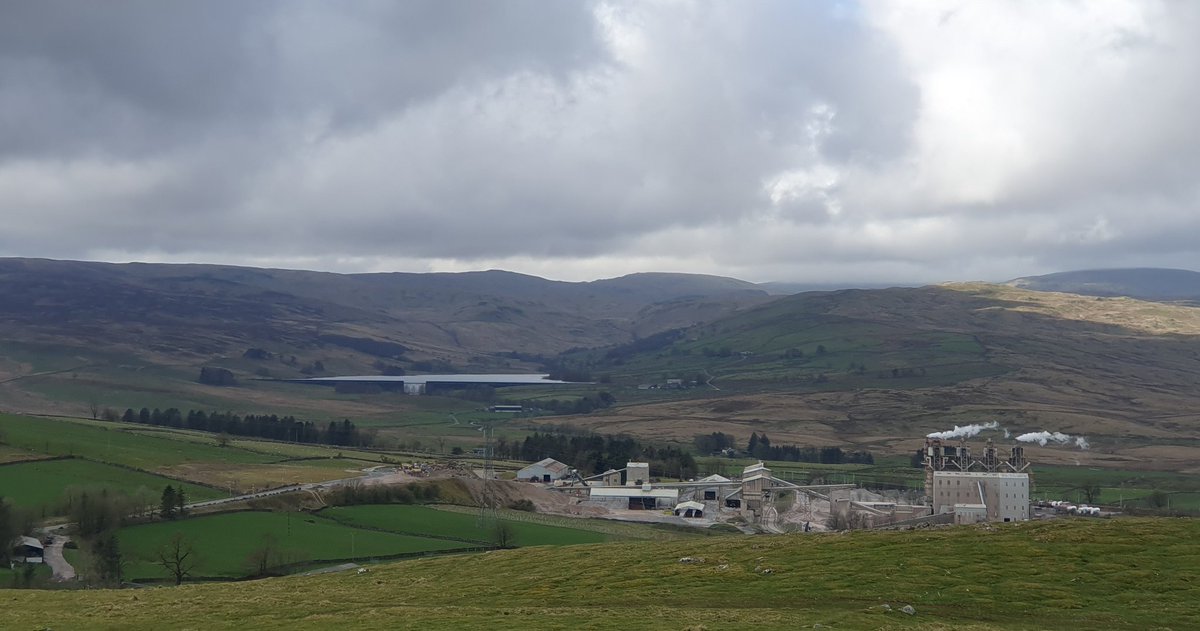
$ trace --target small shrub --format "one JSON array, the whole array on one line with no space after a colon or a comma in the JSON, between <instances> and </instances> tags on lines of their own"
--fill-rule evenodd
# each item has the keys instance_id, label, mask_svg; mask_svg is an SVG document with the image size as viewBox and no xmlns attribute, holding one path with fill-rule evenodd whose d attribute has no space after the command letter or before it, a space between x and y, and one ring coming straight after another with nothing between
<instances>
[{"instance_id":1,"label":"small shrub","mask_svg":"<svg viewBox=\"0 0 1200 631\"><path fill-rule=\"evenodd\" d=\"M521 499L508 504L510 509L529 512L535 512L537 511L536 507L532 501L528 499Z\"/></svg>"}]
</instances>

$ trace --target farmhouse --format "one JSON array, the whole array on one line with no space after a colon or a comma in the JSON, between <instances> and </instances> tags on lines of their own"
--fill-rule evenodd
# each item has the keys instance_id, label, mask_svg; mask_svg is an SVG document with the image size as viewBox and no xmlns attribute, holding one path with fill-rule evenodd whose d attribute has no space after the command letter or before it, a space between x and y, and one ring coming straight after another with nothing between
<instances>
[{"instance_id":1,"label":"farmhouse","mask_svg":"<svg viewBox=\"0 0 1200 631\"><path fill-rule=\"evenodd\" d=\"M534 482L548 483L565 478L570 474L570 468L565 464L551 458L546 458L538 462L528 466L518 471L517 476L518 480Z\"/></svg>"}]
</instances>

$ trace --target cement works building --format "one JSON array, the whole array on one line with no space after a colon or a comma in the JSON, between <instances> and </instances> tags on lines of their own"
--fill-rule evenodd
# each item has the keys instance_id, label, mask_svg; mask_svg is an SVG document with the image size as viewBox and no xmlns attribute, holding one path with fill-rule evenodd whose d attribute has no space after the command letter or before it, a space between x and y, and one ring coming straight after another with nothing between
<instances>
[{"instance_id":1,"label":"cement works building","mask_svg":"<svg viewBox=\"0 0 1200 631\"><path fill-rule=\"evenodd\" d=\"M1021 521L1030 519L1029 476L1023 473L968 472L954 471L935 471L933 475L932 501L934 514L951 513L955 514L955 523L973 523L981 521Z\"/></svg>"},{"instance_id":2,"label":"cement works building","mask_svg":"<svg viewBox=\"0 0 1200 631\"><path fill-rule=\"evenodd\" d=\"M973 456L965 438L957 446L946 445L939 439L927 439L924 451L925 477L925 492L934 515L953 514L955 523L974 523L984 521L1021 521L1031 519L1029 462L1025 460L1023 447L1016 445L1012 446L1008 459L1001 459L992 439L987 441L982 455L977 458Z\"/></svg>"}]
</instances>

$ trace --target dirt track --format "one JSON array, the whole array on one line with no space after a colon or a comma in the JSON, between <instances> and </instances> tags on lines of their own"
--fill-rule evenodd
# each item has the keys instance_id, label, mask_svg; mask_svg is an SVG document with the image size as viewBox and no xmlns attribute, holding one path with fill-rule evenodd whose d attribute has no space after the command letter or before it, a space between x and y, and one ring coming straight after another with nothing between
<instances>
[{"instance_id":1,"label":"dirt track","mask_svg":"<svg viewBox=\"0 0 1200 631\"><path fill-rule=\"evenodd\" d=\"M75 569L66 561L63 555L63 547L66 542L70 541L70 538L62 535L53 535L52 542L44 549L44 562L51 568L53 575L53 580L58 581L65 581L75 579L76 575Z\"/></svg>"}]
</instances>

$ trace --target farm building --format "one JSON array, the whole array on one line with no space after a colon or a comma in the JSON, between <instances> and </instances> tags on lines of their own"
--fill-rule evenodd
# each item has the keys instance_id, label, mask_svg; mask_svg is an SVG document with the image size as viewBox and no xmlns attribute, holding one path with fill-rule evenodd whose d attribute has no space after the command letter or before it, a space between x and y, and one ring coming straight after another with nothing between
<instances>
[{"instance_id":1,"label":"farm building","mask_svg":"<svg viewBox=\"0 0 1200 631\"><path fill-rule=\"evenodd\" d=\"M616 487L594 487L590 489L589 496L590 500L602 503L612 508L623 508L639 510L648 510L672 508L678 503L679 489L656 489L647 484L637 487L630 486Z\"/></svg>"},{"instance_id":2,"label":"farm building","mask_svg":"<svg viewBox=\"0 0 1200 631\"><path fill-rule=\"evenodd\" d=\"M516 479L524 481L548 483L565 478L570 474L570 468L565 464L551 458L546 458L538 462L528 466L518 471Z\"/></svg>"},{"instance_id":3,"label":"farm building","mask_svg":"<svg viewBox=\"0 0 1200 631\"><path fill-rule=\"evenodd\" d=\"M44 546L38 539L27 536L20 536L11 543L12 555L14 561L30 563L39 563L43 562L44 556Z\"/></svg>"}]
</instances>

